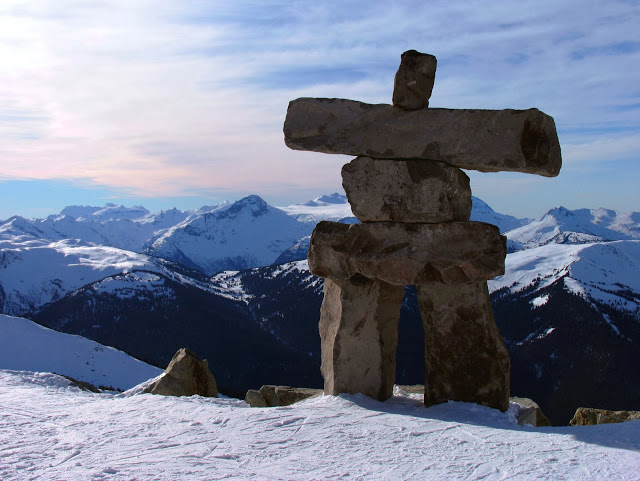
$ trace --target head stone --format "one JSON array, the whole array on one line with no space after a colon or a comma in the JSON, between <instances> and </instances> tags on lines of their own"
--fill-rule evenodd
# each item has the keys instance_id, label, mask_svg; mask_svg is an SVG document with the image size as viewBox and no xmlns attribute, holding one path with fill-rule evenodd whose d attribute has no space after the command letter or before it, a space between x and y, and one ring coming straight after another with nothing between
<instances>
[{"instance_id":1,"label":"head stone","mask_svg":"<svg viewBox=\"0 0 640 481\"><path fill-rule=\"evenodd\" d=\"M437 61L435 56L418 52L414 50L408 50L401 55L401 63L394 80L394 90L392 100L394 106L406 110L414 110L428 107L429 101L434 84Z\"/></svg>"}]
</instances>

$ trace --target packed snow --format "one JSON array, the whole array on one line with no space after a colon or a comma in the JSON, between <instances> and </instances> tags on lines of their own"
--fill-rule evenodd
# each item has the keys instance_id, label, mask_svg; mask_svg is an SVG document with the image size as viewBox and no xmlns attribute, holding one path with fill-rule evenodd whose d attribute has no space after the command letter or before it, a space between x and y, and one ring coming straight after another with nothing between
<instances>
[{"instance_id":1,"label":"packed snow","mask_svg":"<svg viewBox=\"0 0 640 481\"><path fill-rule=\"evenodd\" d=\"M81 392L59 377L51 374L0 370L0 480L9 481L32 479L97 480L205 480L226 479L315 480L323 479L422 480L464 479L469 480L568 480L637 480L640 472L640 421L611 425L547 428L521 427L514 423L513 415L473 404L455 402L424 408L420 395L409 395L397 389L394 397L383 404L361 395L319 396L285 408L250 408L242 401L228 398L174 397L126 393L118 396Z\"/></svg>"},{"instance_id":2,"label":"packed snow","mask_svg":"<svg viewBox=\"0 0 640 481\"><path fill-rule=\"evenodd\" d=\"M80 336L61 333L39 325L29 320L0 314L0 369L40 371L49 371L68 376L78 380L88 382L97 387L102 386L123 390L129 389L146 380L161 374L162 370L138 360L114 348L105 346Z\"/></svg>"}]
</instances>

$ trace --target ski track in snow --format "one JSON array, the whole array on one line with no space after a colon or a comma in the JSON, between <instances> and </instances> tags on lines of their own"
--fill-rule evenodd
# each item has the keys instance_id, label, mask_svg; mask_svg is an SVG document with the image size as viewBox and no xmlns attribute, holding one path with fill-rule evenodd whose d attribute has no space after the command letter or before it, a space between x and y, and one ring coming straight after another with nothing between
<instances>
[{"instance_id":1,"label":"ski track in snow","mask_svg":"<svg viewBox=\"0 0 640 481\"><path fill-rule=\"evenodd\" d=\"M0 370L0 480L173 480L260 479L264 480L369 479L464 480L549 479L638 480L640 471L640 422L582 427L544 428L521 427L511 423L509 414L468 403L449 403L425 409L419 396L399 392L384 404L361 395L321 396L292 406L275 408L250 408L242 401L231 399L207 399L196 396L178 398L150 395L111 395L80 392L57 375Z\"/></svg>"}]
</instances>

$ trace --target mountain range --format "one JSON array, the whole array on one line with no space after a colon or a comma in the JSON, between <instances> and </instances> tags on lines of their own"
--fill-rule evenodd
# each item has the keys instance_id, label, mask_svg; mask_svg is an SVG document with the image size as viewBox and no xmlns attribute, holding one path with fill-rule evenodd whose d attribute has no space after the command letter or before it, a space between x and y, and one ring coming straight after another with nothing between
<instances>
[{"instance_id":1,"label":"mountain range","mask_svg":"<svg viewBox=\"0 0 640 481\"><path fill-rule=\"evenodd\" d=\"M108 204L104 207L71 206L45 219L11 218L0 222L0 313L26 317L54 329L83 336L119 349L163 368L178 348L188 346L208 360L221 388L232 394L270 382L321 387L318 324L323 281L311 275L305 262L310 233L319 219L356 223L344 195L332 194L289 207L272 207L256 195L191 211L170 210L154 214L140 206L126 207ZM489 282L496 319L512 359L512 394L533 397L557 424L566 423L578 404L615 409L640 409L640 376L636 371L640 356L634 348L640 341L640 214L600 210L554 208L538 219L521 219L497 213L479 199L473 198L472 220L497 224L510 241L505 274ZM423 382L423 334L413 286L407 288L401 316L396 382L408 384Z\"/></svg>"}]
</instances>

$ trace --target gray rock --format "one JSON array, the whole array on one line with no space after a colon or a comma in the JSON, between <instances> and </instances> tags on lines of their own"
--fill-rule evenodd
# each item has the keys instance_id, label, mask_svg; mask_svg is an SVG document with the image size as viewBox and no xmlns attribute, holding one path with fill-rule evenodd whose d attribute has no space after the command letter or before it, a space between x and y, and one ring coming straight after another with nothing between
<instances>
[{"instance_id":1,"label":"gray rock","mask_svg":"<svg viewBox=\"0 0 640 481\"><path fill-rule=\"evenodd\" d=\"M387 399L392 395L395 376L395 354L397 343L397 330L400 309L404 293L404 288L366 279L361 277L356 277L350 280L325 280L324 293L319 326L321 340L322 360L321 370L324 380L324 393L334 395L345 393L361 393L382 401Z\"/></svg>"},{"instance_id":2,"label":"gray rock","mask_svg":"<svg viewBox=\"0 0 640 481\"><path fill-rule=\"evenodd\" d=\"M544 414L539 405L529 398L511 397L509 401L520 406L521 408L516 415L516 419L519 425L523 426L528 425L537 427L542 426L551 426L549 419Z\"/></svg>"},{"instance_id":3,"label":"gray rock","mask_svg":"<svg viewBox=\"0 0 640 481\"><path fill-rule=\"evenodd\" d=\"M279 386L280 388L284 387L289 388L289 386L264 385L263 385L259 391L263 396L266 401L268 407L276 407L280 405L279 402L276 390Z\"/></svg>"},{"instance_id":4,"label":"gray rock","mask_svg":"<svg viewBox=\"0 0 640 481\"><path fill-rule=\"evenodd\" d=\"M414 50L405 51L401 56L401 64L394 78L393 105L402 109L411 110L429 107L428 106L434 83L437 61L435 56L428 54L420 53Z\"/></svg>"},{"instance_id":5,"label":"gray rock","mask_svg":"<svg viewBox=\"0 0 640 481\"><path fill-rule=\"evenodd\" d=\"M558 175L561 165L561 152L553 118L536 109L522 110L482 110L424 109L405 111L386 104L375 105L343 99L301 98L290 102L284 125L285 144L291 149L386 159L423 159L439 161L462 168L487 172L510 171L552 176Z\"/></svg>"},{"instance_id":6,"label":"gray rock","mask_svg":"<svg viewBox=\"0 0 640 481\"><path fill-rule=\"evenodd\" d=\"M640 411L613 411L602 409L579 407L570 423L571 426L586 425L590 425L614 423L618 423L635 420L640 420Z\"/></svg>"},{"instance_id":7,"label":"gray rock","mask_svg":"<svg viewBox=\"0 0 640 481\"><path fill-rule=\"evenodd\" d=\"M256 390L248 390L245 397L245 402L252 407L268 407L267 403L264 397L260 391Z\"/></svg>"},{"instance_id":8,"label":"gray rock","mask_svg":"<svg viewBox=\"0 0 640 481\"><path fill-rule=\"evenodd\" d=\"M434 283L418 285L418 300L425 331L425 389L424 404L428 406L448 401L474 402L504 411L509 408L510 374L510 363L508 354L494 320L486 281L469 284L447 285Z\"/></svg>"},{"instance_id":9,"label":"gray rock","mask_svg":"<svg viewBox=\"0 0 640 481\"><path fill-rule=\"evenodd\" d=\"M359 157L342 167L343 186L354 214L361 222L393 221L413 223L432 223L469 220L471 209L471 192L468 176L459 169L440 162L415 160L398 161L373 159L368 157Z\"/></svg>"},{"instance_id":10,"label":"gray rock","mask_svg":"<svg viewBox=\"0 0 640 481\"><path fill-rule=\"evenodd\" d=\"M320 389L304 388L296 388L285 386L279 386L275 388L279 406L287 406L301 401L310 398L322 395L324 391Z\"/></svg>"},{"instance_id":11,"label":"gray rock","mask_svg":"<svg viewBox=\"0 0 640 481\"><path fill-rule=\"evenodd\" d=\"M504 261L506 254L506 239L501 236L496 226L479 222L452 222L437 224L414 224L390 222L347 225L333 222L323 221L317 224L311 238L308 260L310 271L317 276L334 279L348 279L358 275L400 286L433 282L455 284L485 280L504 274Z\"/></svg>"},{"instance_id":12,"label":"gray rock","mask_svg":"<svg viewBox=\"0 0 640 481\"><path fill-rule=\"evenodd\" d=\"M143 392L148 393L172 396L187 396L198 395L206 397L218 397L217 385L214 377L208 367L207 360L201 360L190 350L186 348L181 348L173 357L170 363L161 377L156 381L145 388Z\"/></svg>"}]
</instances>

